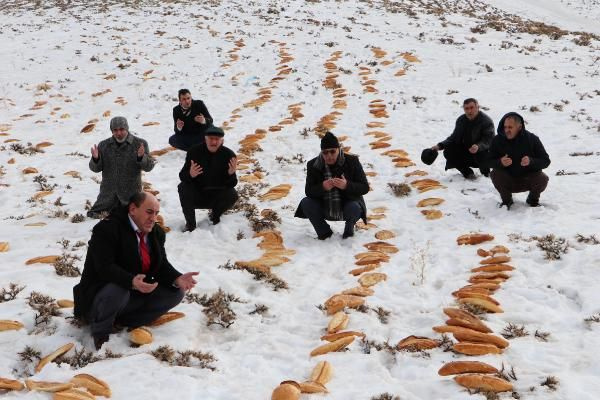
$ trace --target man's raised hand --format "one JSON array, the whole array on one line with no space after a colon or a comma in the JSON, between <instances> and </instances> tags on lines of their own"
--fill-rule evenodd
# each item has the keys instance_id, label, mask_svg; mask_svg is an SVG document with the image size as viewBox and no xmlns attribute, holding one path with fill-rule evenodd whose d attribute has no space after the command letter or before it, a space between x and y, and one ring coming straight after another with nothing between
<instances>
[{"instance_id":1,"label":"man's raised hand","mask_svg":"<svg viewBox=\"0 0 600 400\"><path fill-rule=\"evenodd\" d=\"M192 159L191 161L190 170L189 172L191 177L194 178L201 174L202 174L203 171L201 166L193 161Z\"/></svg>"}]
</instances>

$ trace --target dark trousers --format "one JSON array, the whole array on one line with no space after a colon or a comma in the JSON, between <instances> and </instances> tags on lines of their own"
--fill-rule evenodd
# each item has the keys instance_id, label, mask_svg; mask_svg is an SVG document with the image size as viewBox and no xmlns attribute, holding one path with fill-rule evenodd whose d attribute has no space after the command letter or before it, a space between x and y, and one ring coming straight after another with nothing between
<instances>
[{"instance_id":1,"label":"dark trousers","mask_svg":"<svg viewBox=\"0 0 600 400\"><path fill-rule=\"evenodd\" d=\"M193 145L204 143L204 134L173 134L169 139L169 144L174 147L181 150L188 151Z\"/></svg>"},{"instance_id":2,"label":"dark trousers","mask_svg":"<svg viewBox=\"0 0 600 400\"><path fill-rule=\"evenodd\" d=\"M114 283L108 283L95 295L89 317L92 335L107 335L111 333L115 322L121 325L136 328L150 323L180 303L184 296L184 292L176 288L170 288L159 285L151 293L145 294L134 290L126 289Z\"/></svg>"},{"instance_id":3,"label":"dark trousers","mask_svg":"<svg viewBox=\"0 0 600 400\"><path fill-rule=\"evenodd\" d=\"M181 182L178 186L179 197L183 213L187 224L195 226L196 224L195 209L207 209L212 210L213 219L220 216L234 205L238 198L238 194L234 188L225 188L205 189L199 190L194 183Z\"/></svg>"},{"instance_id":4,"label":"dark trousers","mask_svg":"<svg viewBox=\"0 0 600 400\"><path fill-rule=\"evenodd\" d=\"M492 170L490 177L494 186L499 193L503 202L506 203L512 201L512 193L524 192L529 191L529 200L538 200L541 193L546 189L549 179L547 175L541 171L535 172L519 177L514 177L504 170L496 168Z\"/></svg>"},{"instance_id":5,"label":"dark trousers","mask_svg":"<svg viewBox=\"0 0 600 400\"><path fill-rule=\"evenodd\" d=\"M319 237L323 236L331 232L331 229L329 225L326 221L324 209L322 201L313 199L314 198L306 197L299 203L303 213L308 218ZM360 218L362 213L362 209L358 201L346 201L343 205L343 213L345 224L345 231L352 231L355 224Z\"/></svg>"},{"instance_id":6,"label":"dark trousers","mask_svg":"<svg viewBox=\"0 0 600 400\"><path fill-rule=\"evenodd\" d=\"M459 145L450 145L444 149L443 154L447 161L445 170L456 168L463 176L467 176L471 171L469 167L478 167L481 173L485 175L489 174L489 168L487 165L488 151L480 151L474 154L470 153L467 148Z\"/></svg>"}]
</instances>

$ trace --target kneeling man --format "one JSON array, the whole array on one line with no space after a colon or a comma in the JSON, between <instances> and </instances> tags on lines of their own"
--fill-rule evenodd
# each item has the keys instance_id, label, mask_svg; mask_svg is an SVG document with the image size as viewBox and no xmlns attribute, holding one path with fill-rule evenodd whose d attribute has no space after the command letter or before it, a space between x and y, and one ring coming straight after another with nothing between
<instances>
[{"instance_id":1,"label":"kneeling man","mask_svg":"<svg viewBox=\"0 0 600 400\"><path fill-rule=\"evenodd\" d=\"M80 283L74 287L75 317L90 324L95 346L97 350L107 341L116 324L133 328L148 324L178 304L183 299L185 291L194 287L196 283L194 277L198 272L179 273L168 261L164 248L165 233L156 222L159 210L159 202L151 193L140 192L132 196L128 206L116 209L106 218L94 226L90 240Z\"/></svg>"}]
</instances>

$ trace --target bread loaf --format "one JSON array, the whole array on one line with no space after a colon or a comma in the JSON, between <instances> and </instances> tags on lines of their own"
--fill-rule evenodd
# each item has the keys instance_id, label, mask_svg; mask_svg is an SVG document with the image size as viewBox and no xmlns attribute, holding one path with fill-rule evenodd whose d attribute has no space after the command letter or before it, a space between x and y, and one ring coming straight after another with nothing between
<instances>
[{"instance_id":1,"label":"bread loaf","mask_svg":"<svg viewBox=\"0 0 600 400\"><path fill-rule=\"evenodd\" d=\"M460 342L488 343L503 349L509 346L509 342L506 340L498 336L483 333L471 330L467 329L453 332L453 336Z\"/></svg>"},{"instance_id":2,"label":"bread loaf","mask_svg":"<svg viewBox=\"0 0 600 400\"><path fill-rule=\"evenodd\" d=\"M62 346L50 354L42 358L39 362L35 368L35 372L38 373L44 368L44 366L51 362L58 357L68 352L74 347L74 343L69 343Z\"/></svg>"},{"instance_id":3,"label":"bread loaf","mask_svg":"<svg viewBox=\"0 0 600 400\"><path fill-rule=\"evenodd\" d=\"M17 380L10 379L6 378L1 378L0 376L0 390L6 390L19 391L23 389L25 387L24 384Z\"/></svg>"},{"instance_id":4,"label":"bread loaf","mask_svg":"<svg viewBox=\"0 0 600 400\"><path fill-rule=\"evenodd\" d=\"M365 337L365 334L361 332L355 331L347 331L343 332L339 332L322 336L321 337L320 339L332 342L345 337L352 336Z\"/></svg>"},{"instance_id":5,"label":"bread loaf","mask_svg":"<svg viewBox=\"0 0 600 400\"><path fill-rule=\"evenodd\" d=\"M384 273L366 273L362 275L361 275L359 279L358 280L359 284L364 287L368 287L373 286L382 281L388 280L387 279L387 275Z\"/></svg>"},{"instance_id":6,"label":"bread loaf","mask_svg":"<svg viewBox=\"0 0 600 400\"><path fill-rule=\"evenodd\" d=\"M311 357L341 350L345 348L354 341L354 336L348 336L337 340L320 346L311 351L310 355Z\"/></svg>"},{"instance_id":7,"label":"bread loaf","mask_svg":"<svg viewBox=\"0 0 600 400\"><path fill-rule=\"evenodd\" d=\"M351 274L354 276L357 276L362 274L362 273L371 271L376 269L380 267L380 264L378 263L374 264L372 264L359 268L354 269L349 272Z\"/></svg>"},{"instance_id":8,"label":"bread loaf","mask_svg":"<svg viewBox=\"0 0 600 400\"><path fill-rule=\"evenodd\" d=\"M17 330L19 330L25 326L21 323L22 322L11 320L0 320L0 331Z\"/></svg>"},{"instance_id":9,"label":"bread loaf","mask_svg":"<svg viewBox=\"0 0 600 400\"><path fill-rule=\"evenodd\" d=\"M460 385L467 388L491 392L497 392L512 391L513 387L511 383L503 379L491 376L474 374L472 375L460 375L453 378Z\"/></svg>"},{"instance_id":10,"label":"bread loaf","mask_svg":"<svg viewBox=\"0 0 600 400\"><path fill-rule=\"evenodd\" d=\"M343 294L359 296L363 297L370 296L374 294L374 290L367 287L361 286L357 287L356 287L344 290L342 293Z\"/></svg>"},{"instance_id":11,"label":"bread loaf","mask_svg":"<svg viewBox=\"0 0 600 400\"><path fill-rule=\"evenodd\" d=\"M333 372L332 373L332 368L331 364L327 361L320 361L315 367L312 372L310 376L310 381L318 382L323 385L327 384L331 380Z\"/></svg>"},{"instance_id":12,"label":"bread loaf","mask_svg":"<svg viewBox=\"0 0 600 400\"><path fill-rule=\"evenodd\" d=\"M457 244L460 245L468 244L469 245L474 245L479 244L486 241L490 241L494 239L494 236L488 234L484 234L477 233L473 234L468 234L462 235L457 238Z\"/></svg>"},{"instance_id":13,"label":"bread loaf","mask_svg":"<svg viewBox=\"0 0 600 400\"><path fill-rule=\"evenodd\" d=\"M501 354L502 350L496 346L491 344L485 343L461 342L453 345L453 349L457 352L468 355L474 355L497 354Z\"/></svg>"},{"instance_id":14,"label":"bread loaf","mask_svg":"<svg viewBox=\"0 0 600 400\"><path fill-rule=\"evenodd\" d=\"M511 271L515 269L515 268L509 265L505 264L490 264L471 269L472 272L492 272Z\"/></svg>"},{"instance_id":15,"label":"bread loaf","mask_svg":"<svg viewBox=\"0 0 600 400\"><path fill-rule=\"evenodd\" d=\"M332 334L338 332L346 328L349 321L349 315L342 311L340 311L334 314L329 323L327 329L327 333Z\"/></svg>"},{"instance_id":16,"label":"bread loaf","mask_svg":"<svg viewBox=\"0 0 600 400\"><path fill-rule=\"evenodd\" d=\"M286 383L282 383L273 391L272 395L271 400L296 400L300 399L301 390L299 384L295 383L296 382L292 383L289 381L284 382Z\"/></svg>"},{"instance_id":17,"label":"bread loaf","mask_svg":"<svg viewBox=\"0 0 600 400\"><path fill-rule=\"evenodd\" d=\"M477 298L471 297L467 297L465 298L461 298L457 301L462 304L469 304L480 307L484 309L489 312L496 313L503 313L502 308L490 301L486 299Z\"/></svg>"},{"instance_id":18,"label":"bread loaf","mask_svg":"<svg viewBox=\"0 0 600 400\"><path fill-rule=\"evenodd\" d=\"M480 264L485 264L483 265L492 264L502 264L510 261L512 259L508 256L506 255L498 255L500 256L495 256L489 257L480 261Z\"/></svg>"},{"instance_id":19,"label":"bread loaf","mask_svg":"<svg viewBox=\"0 0 600 400\"><path fill-rule=\"evenodd\" d=\"M130 341L137 345L143 345L151 343L153 340L153 335L148 329L141 327L134 329L130 332Z\"/></svg>"},{"instance_id":20,"label":"bread loaf","mask_svg":"<svg viewBox=\"0 0 600 400\"><path fill-rule=\"evenodd\" d=\"M41 381L36 381L28 379L25 382L25 384L29 390L34 391L55 392L68 390L74 387L72 383L53 382Z\"/></svg>"},{"instance_id":21,"label":"bread loaf","mask_svg":"<svg viewBox=\"0 0 600 400\"><path fill-rule=\"evenodd\" d=\"M86 391L75 389L70 389L65 391L55 392L53 396L53 400L95 400L95 395L91 394Z\"/></svg>"},{"instance_id":22,"label":"bread loaf","mask_svg":"<svg viewBox=\"0 0 600 400\"><path fill-rule=\"evenodd\" d=\"M161 316L151 323L148 325L154 327L159 326L172 321L178 319L185 317L185 314L181 312L167 312Z\"/></svg>"},{"instance_id":23,"label":"bread loaf","mask_svg":"<svg viewBox=\"0 0 600 400\"><path fill-rule=\"evenodd\" d=\"M82 387L86 389L94 395L101 396L109 398L111 397L111 389L107 383L91 375L87 374L78 374L73 377L70 382L76 387Z\"/></svg>"},{"instance_id":24,"label":"bread loaf","mask_svg":"<svg viewBox=\"0 0 600 400\"><path fill-rule=\"evenodd\" d=\"M456 361L454 362L450 362L441 367L438 373L440 376L444 376L460 374L469 373L498 373L499 371L494 367L488 364L482 362L476 361Z\"/></svg>"},{"instance_id":25,"label":"bread loaf","mask_svg":"<svg viewBox=\"0 0 600 400\"><path fill-rule=\"evenodd\" d=\"M299 383L300 387L301 393L327 393L327 391L326 387L322 384L318 382L312 381L305 381L307 382L303 382Z\"/></svg>"},{"instance_id":26,"label":"bread loaf","mask_svg":"<svg viewBox=\"0 0 600 400\"><path fill-rule=\"evenodd\" d=\"M419 351L435 348L439 346L439 341L424 337L420 337L411 335L399 341L396 347L398 350Z\"/></svg>"}]
</instances>

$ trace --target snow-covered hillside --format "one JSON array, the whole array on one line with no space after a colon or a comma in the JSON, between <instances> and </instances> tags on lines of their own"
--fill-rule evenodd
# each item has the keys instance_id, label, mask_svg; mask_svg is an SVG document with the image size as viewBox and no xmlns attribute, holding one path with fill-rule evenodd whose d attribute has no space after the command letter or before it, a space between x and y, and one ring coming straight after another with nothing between
<instances>
[{"instance_id":1,"label":"snow-covered hillside","mask_svg":"<svg viewBox=\"0 0 600 400\"><path fill-rule=\"evenodd\" d=\"M0 332L0 378L65 382L78 373L89 373L109 383L114 399L267 399L282 380L307 381L316 363L326 359L334 369L325 394L303 394L301 398L361 399L466 399L470 394L448 376L438 376L439 367L450 361L477 359L503 369L514 388L498 398L545 399L596 399L600 390L600 273L598 174L600 161L600 5L596 0L346 1L95 1L5 1L0 6L0 242L8 244L0 256L0 292L10 292L11 283L24 288L12 298L0 298L0 320L17 320L25 328ZM70 300L78 277L64 276L83 269L86 245L96 220L83 217L98 193L100 177L88 169L91 146L110 136L109 119L125 115L132 132L147 140L152 151L167 149L178 90L184 87L206 103L216 123L226 129L225 144L242 156L238 188L244 195L238 208L213 227L203 211L198 211L199 229L182 234L184 222L177 192L178 174L186 155L179 151L160 152L155 169L143 176L147 189L157 191L168 232L166 246L171 263L182 271L200 271L198 286L176 309L186 317L152 329L152 344L132 348L126 331L112 335L109 342L96 354L88 328L74 325L69 307L56 311L38 295ZM548 189L541 196L542 207L530 209L521 193L510 211L498 208L499 196L488 178L466 181L454 170L445 172L442 156L431 167L420 162L420 152L450 135L466 97L475 97L495 123L509 110L524 116L529 130L539 136L551 158ZM342 223L333 223L334 237L319 242L309 222L292 217L304 193L305 164L319 153L319 133L327 129L342 137L348 152L359 155L372 189L365 197L372 223L349 240L341 240ZM496 336L522 330L529 334L509 339L510 346L500 354L471 357L452 351L449 334L441 347L419 352L397 351L394 346L409 334L442 340L432 327L445 324L444 307L459 307L453 292L468 284L471 269L479 265L478 247L488 249L496 245L508 246L515 269L494 295L504 312L480 315ZM330 318L322 306L330 296L360 285L350 271L360 267L356 258L382 229L396 234L385 241L397 248L373 272L387 274L359 309L348 309L348 330L362 332L344 351L313 357L308 354L322 343ZM234 315L233 324L210 324L201 304L221 289ZM441 188L421 193L414 186L407 196L397 197L388 184L410 183L423 177L440 181ZM36 350L43 357L68 342L76 348L35 374ZM440 219L427 220L416 203L427 197L443 198ZM477 246L457 246L456 237L471 232L490 233L495 239ZM0 398L48 399L49 393L26 391L1 393ZM271 200L260 195L281 184L292 185L287 196ZM257 260L250 265L279 264L254 275L232 265ZM54 263L26 263L35 256L63 256ZM279 234L255 235L255 230L270 223ZM264 243L283 240L275 257ZM409 175L419 169L427 176Z\"/></svg>"}]
</instances>

